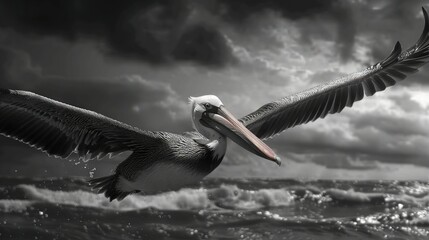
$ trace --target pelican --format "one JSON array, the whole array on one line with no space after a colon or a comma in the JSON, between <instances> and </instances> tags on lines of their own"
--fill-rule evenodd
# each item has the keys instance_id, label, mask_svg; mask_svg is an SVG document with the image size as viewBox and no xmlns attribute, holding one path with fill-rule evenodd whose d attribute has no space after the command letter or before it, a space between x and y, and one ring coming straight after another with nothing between
<instances>
[{"instance_id":1,"label":"pelican","mask_svg":"<svg viewBox=\"0 0 429 240\"><path fill-rule=\"evenodd\" d=\"M425 24L422 34L415 44L403 52L398 41L392 51L385 59L363 70L264 105L255 111L239 119L235 118L227 109L218 97L211 95L190 98L193 125L196 131L191 133L181 134L162 132L144 131L94 112L62 103L27 91L0 89L0 134L23 142L52 156L67 158L73 153L90 159L101 158L107 154L130 151L130 155L118 165L112 175L90 180L91 185L111 201L115 199L119 201L130 194L138 192L149 194L178 189L199 181L219 166L226 152L228 138L255 155L280 165L280 159L272 149L263 142L289 128L322 118L329 114L339 113L346 107L352 107L353 103L393 85L415 72L429 60L429 28L427 11L423 8Z\"/></svg>"}]
</instances>

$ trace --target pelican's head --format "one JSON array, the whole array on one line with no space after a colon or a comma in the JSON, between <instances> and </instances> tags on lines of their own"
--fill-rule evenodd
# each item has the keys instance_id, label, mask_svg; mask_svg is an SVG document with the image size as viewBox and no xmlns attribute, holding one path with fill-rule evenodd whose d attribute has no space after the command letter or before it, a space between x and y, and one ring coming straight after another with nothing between
<instances>
[{"instance_id":1,"label":"pelican's head","mask_svg":"<svg viewBox=\"0 0 429 240\"><path fill-rule=\"evenodd\" d=\"M194 128L210 140L216 140L219 136L224 136L228 137L242 147L251 152L266 159L273 161L280 165L280 160L273 150L269 147L251 132L236 118L226 109L221 101L217 96L211 95L205 95L198 97L191 97L189 98L192 110L192 117Z\"/></svg>"}]
</instances>

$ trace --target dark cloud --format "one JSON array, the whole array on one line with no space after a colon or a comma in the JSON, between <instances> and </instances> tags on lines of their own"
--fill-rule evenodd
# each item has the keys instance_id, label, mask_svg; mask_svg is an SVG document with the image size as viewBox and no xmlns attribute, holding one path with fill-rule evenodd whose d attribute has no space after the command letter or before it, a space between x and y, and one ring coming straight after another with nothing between
<instances>
[{"instance_id":1,"label":"dark cloud","mask_svg":"<svg viewBox=\"0 0 429 240\"><path fill-rule=\"evenodd\" d=\"M373 160L361 160L358 156L357 158L353 158L346 154L336 153L332 154L325 154L315 155L311 157L311 162L324 166L329 169L340 169L359 170L363 170L361 171L367 170L374 169L378 168L377 162Z\"/></svg>"},{"instance_id":2,"label":"dark cloud","mask_svg":"<svg viewBox=\"0 0 429 240\"><path fill-rule=\"evenodd\" d=\"M275 0L257 1L259 0L236 1L220 0L215 10L227 20L236 23L241 23L253 15L264 11L265 10L272 10L280 12L282 16L290 19L295 20L305 17L309 17L313 15L331 11L339 1L335 0L331 1L319 0L303 0L299 1L289 0L285 0L281 1Z\"/></svg>"},{"instance_id":3,"label":"dark cloud","mask_svg":"<svg viewBox=\"0 0 429 240\"><path fill-rule=\"evenodd\" d=\"M16 80L19 79L28 79L27 83L31 84L35 76L39 74L39 70L31 66L31 62L29 58L25 53L18 51L6 48L0 46L0 79L1 77L0 85L6 86L10 88L15 88L19 86Z\"/></svg>"},{"instance_id":4,"label":"dark cloud","mask_svg":"<svg viewBox=\"0 0 429 240\"><path fill-rule=\"evenodd\" d=\"M128 0L117 2L96 0L92 1L79 0L75 1L56 1L44 0L36 2L18 1L0 1L0 26L26 34L41 36L56 36L69 41L73 41L83 38L90 38L100 41L103 48L107 53L117 56L145 61L153 64L168 63L176 61L189 61L215 67L224 65L234 61L234 56L226 40L216 27L204 22L188 21L192 13L197 11L189 1L180 0L158 1L146 1Z\"/></svg>"},{"instance_id":5,"label":"dark cloud","mask_svg":"<svg viewBox=\"0 0 429 240\"><path fill-rule=\"evenodd\" d=\"M299 127L291 129L282 134L286 136L274 138L269 144L271 146L281 154L286 156L291 153L305 156L306 161L309 161L326 166L327 162L331 161L330 168L355 168L350 164L341 162L346 160L350 163L376 161L388 163L409 163L421 166L429 166L428 162L426 159L427 151L424 146L427 144L427 132L425 125L413 120L401 122L402 117L384 117L379 114L371 113L373 114L352 115L349 120L351 125L346 129L325 131L322 129L310 127ZM348 138L343 135L345 131L350 132L353 138ZM363 169L369 164L364 164Z\"/></svg>"},{"instance_id":6,"label":"dark cloud","mask_svg":"<svg viewBox=\"0 0 429 240\"><path fill-rule=\"evenodd\" d=\"M14 1L0 1L0 26L6 29L12 29L21 33L39 36L56 36L68 41L74 41L84 38L95 39L106 53L113 56L144 61L155 64L164 64L179 61L189 61L213 67L222 67L238 61L224 35L228 25L234 26L236 31L246 35L255 32L255 28L268 26L255 25L255 18L262 19L267 12L276 12L283 18L299 22L301 42L310 44L316 39L322 38L336 41L336 51L344 62L353 57L356 35L374 38L374 46L371 53L375 60L384 58L401 32L407 31L406 36L415 31L415 17L419 2L414 1L410 4L400 1L382 2L359 2L332 0L305 0L297 1L289 0L281 1L277 0L259 1L255 0L243 1L214 0L210 1L175 0L150 1L127 0L119 2L107 2L99 0L89 1L80 0L72 1L59 1L43 0L35 2L18 0ZM378 41L381 34L388 40ZM411 37L406 37L406 43L410 42ZM372 25L369 29L368 24Z\"/></svg>"},{"instance_id":7,"label":"dark cloud","mask_svg":"<svg viewBox=\"0 0 429 240\"><path fill-rule=\"evenodd\" d=\"M236 1L220 0L216 9L216 14L220 16L226 21L242 29L247 30L256 26L249 25L247 21L255 15L260 15L267 11L277 12L283 18L295 21L304 20L310 20L305 22L301 22L300 32L302 41L311 44L313 39L318 38L326 39L331 38L337 42L337 50L342 60L347 61L352 55L356 32L356 27L355 16L353 11L353 6L350 2L334 0L302 0L298 1L290 0L281 1L277 0L260 1L256 0L244 1ZM335 25L335 34L328 32L324 26L327 21Z\"/></svg>"},{"instance_id":8,"label":"dark cloud","mask_svg":"<svg viewBox=\"0 0 429 240\"><path fill-rule=\"evenodd\" d=\"M412 117L408 116L394 116L388 115L381 113L373 113L368 114L360 115L355 114L355 117L350 118L350 122L357 131L362 130L362 128L374 128L387 134L393 135L401 135L407 137L415 135L420 136L428 136L429 132L426 127L424 123L420 122L420 119L416 119ZM416 102L415 105L419 105Z\"/></svg>"},{"instance_id":9,"label":"dark cloud","mask_svg":"<svg viewBox=\"0 0 429 240\"><path fill-rule=\"evenodd\" d=\"M173 52L173 55L179 59L188 60L196 60L200 63L207 65L221 66L234 61L234 58L230 58L231 50L229 46L225 45L225 40L221 33L216 31L213 31L210 27L201 25L197 25L190 27L187 32L182 35L178 42L176 47ZM229 62L225 62L226 58L230 60Z\"/></svg>"},{"instance_id":10,"label":"dark cloud","mask_svg":"<svg viewBox=\"0 0 429 240\"><path fill-rule=\"evenodd\" d=\"M57 1L45 0L34 2L19 0L17 1L0 1L0 26L6 29L11 29L27 35L40 36L56 36L68 41L76 41L83 38L93 39L100 42L100 46L107 54L112 56L145 61L154 64L164 64L179 61L188 61L214 67L220 67L228 65L237 61L223 31L226 25L233 25L239 32L243 29L252 29L256 27L250 20L252 16L264 14L265 11L279 12L281 17L292 20L313 19L309 25L315 26L304 26L300 29L302 41L311 42L314 37L331 38L332 33L327 33L320 24L329 21L335 24L337 33L333 37L338 43L338 52L343 60L349 59L353 50L354 38L356 30L353 13L349 3L335 0L325 1L321 0L281 1L225 1L221 0L204 2L181 0L149 1L127 0L119 2L107 2L99 0L91 1L78 0L74 1ZM324 21L317 21L320 17Z\"/></svg>"}]
</instances>

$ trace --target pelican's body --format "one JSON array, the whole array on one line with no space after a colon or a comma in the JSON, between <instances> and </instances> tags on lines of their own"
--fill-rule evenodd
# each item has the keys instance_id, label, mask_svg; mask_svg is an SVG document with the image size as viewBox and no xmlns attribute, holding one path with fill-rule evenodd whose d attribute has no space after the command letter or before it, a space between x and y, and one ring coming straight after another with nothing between
<instances>
[{"instance_id":1,"label":"pelican's body","mask_svg":"<svg viewBox=\"0 0 429 240\"><path fill-rule=\"evenodd\" d=\"M226 148L226 139L221 143L225 146L216 146L216 149L211 148L204 144L197 143L194 139L183 135L164 132L158 132L159 143L154 145L149 151L145 147L141 151L137 150L126 160L117 166L116 173L119 188L126 192L142 191L146 194L151 194L171 190L176 190L188 185L197 183L216 168L221 162L224 156Z\"/></svg>"},{"instance_id":2,"label":"pelican's body","mask_svg":"<svg viewBox=\"0 0 429 240\"><path fill-rule=\"evenodd\" d=\"M121 200L129 194L140 191L147 194L170 190L174 190L199 181L217 167L225 155L228 137L247 150L261 157L280 164L278 156L262 140L272 137L291 127L324 117L328 114L339 113L347 106L351 107L353 103L393 85L415 72L429 61L429 18L424 8L425 25L422 35L415 45L402 52L401 46L398 42L389 56L382 61L364 70L282 99L266 104L257 110L238 120L226 109L220 99L212 95L190 98L193 124L196 132L181 135L172 133L144 131L93 112L55 101L30 92L0 89L0 134L22 141L51 155L66 158L73 152L84 158L101 158L107 154L128 151L133 153L118 165L113 175L91 180L91 184L108 198Z\"/></svg>"}]
</instances>

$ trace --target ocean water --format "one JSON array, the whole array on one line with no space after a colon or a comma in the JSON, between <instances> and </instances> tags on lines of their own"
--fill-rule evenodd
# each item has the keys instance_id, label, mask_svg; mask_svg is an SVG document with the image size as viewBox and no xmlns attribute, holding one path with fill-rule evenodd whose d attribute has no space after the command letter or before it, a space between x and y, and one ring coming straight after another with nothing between
<instances>
[{"instance_id":1,"label":"ocean water","mask_svg":"<svg viewBox=\"0 0 429 240\"><path fill-rule=\"evenodd\" d=\"M0 178L0 239L178 239L425 239L429 239L429 183L412 181L310 181L247 179L206 179L198 185L177 191L148 196L132 195L120 202L109 202L106 198L91 191L84 178L33 179L27 178Z\"/></svg>"}]
</instances>

